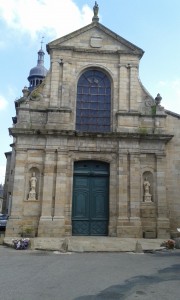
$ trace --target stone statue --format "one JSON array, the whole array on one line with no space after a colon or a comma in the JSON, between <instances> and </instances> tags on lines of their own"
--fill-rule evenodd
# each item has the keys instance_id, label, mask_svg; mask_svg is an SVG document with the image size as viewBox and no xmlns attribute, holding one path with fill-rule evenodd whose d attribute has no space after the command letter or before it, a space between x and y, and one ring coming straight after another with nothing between
<instances>
[{"instance_id":1,"label":"stone statue","mask_svg":"<svg viewBox=\"0 0 180 300\"><path fill-rule=\"evenodd\" d=\"M98 15L99 8L97 3L95 0L95 4L93 8L94 13L94 17L97 17Z\"/></svg>"},{"instance_id":2,"label":"stone statue","mask_svg":"<svg viewBox=\"0 0 180 300\"><path fill-rule=\"evenodd\" d=\"M150 193L150 184L147 178L148 177L146 177L143 184L144 190L144 202L151 202L152 201L151 198L152 200L152 195Z\"/></svg>"},{"instance_id":3,"label":"stone statue","mask_svg":"<svg viewBox=\"0 0 180 300\"><path fill-rule=\"evenodd\" d=\"M99 7L96 1L95 0L95 4L93 8L94 14L92 21L99 21L98 13L99 11Z\"/></svg>"},{"instance_id":4,"label":"stone statue","mask_svg":"<svg viewBox=\"0 0 180 300\"><path fill-rule=\"evenodd\" d=\"M28 200L36 200L36 191L37 179L34 171L32 174L32 177L30 179L30 190Z\"/></svg>"}]
</instances>

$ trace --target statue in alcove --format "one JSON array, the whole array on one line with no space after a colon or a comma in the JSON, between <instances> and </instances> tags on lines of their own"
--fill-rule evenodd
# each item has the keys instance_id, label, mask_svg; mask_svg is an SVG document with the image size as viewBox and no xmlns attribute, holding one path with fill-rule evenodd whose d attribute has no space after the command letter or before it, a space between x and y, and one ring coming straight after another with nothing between
<instances>
[{"instance_id":1,"label":"statue in alcove","mask_svg":"<svg viewBox=\"0 0 180 300\"><path fill-rule=\"evenodd\" d=\"M30 190L28 200L37 200L36 197L36 193L37 179L35 173L36 172L33 172L31 177L30 180Z\"/></svg>"},{"instance_id":2,"label":"statue in alcove","mask_svg":"<svg viewBox=\"0 0 180 300\"><path fill-rule=\"evenodd\" d=\"M149 181L148 181L147 177L146 177L143 184L144 190L144 202L152 202L152 195L150 193L150 186L151 186Z\"/></svg>"}]
</instances>

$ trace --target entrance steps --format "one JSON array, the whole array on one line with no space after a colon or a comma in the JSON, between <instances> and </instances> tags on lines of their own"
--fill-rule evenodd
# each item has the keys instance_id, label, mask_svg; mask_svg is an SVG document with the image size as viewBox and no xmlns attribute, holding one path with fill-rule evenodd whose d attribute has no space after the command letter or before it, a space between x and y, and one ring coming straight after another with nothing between
<instances>
[{"instance_id":1,"label":"entrance steps","mask_svg":"<svg viewBox=\"0 0 180 300\"><path fill-rule=\"evenodd\" d=\"M163 239L146 239L128 238L106 237L93 237L74 236L70 237L58 238L42 237L30 238L31 245L31 249L52 251L69 252L133 252L140 253L139 248L143 250L140 252L147 251L160 250L165 247L161 247L161 243L165 240ZM4 237L4 244L12 246L12 241L13 237Z\"/></svg>"}]
</instances>

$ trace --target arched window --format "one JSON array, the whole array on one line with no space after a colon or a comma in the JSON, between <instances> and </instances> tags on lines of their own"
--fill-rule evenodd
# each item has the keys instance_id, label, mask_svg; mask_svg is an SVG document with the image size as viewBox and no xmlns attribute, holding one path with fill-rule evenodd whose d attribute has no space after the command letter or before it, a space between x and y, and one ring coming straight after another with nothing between
<instances>
[{"instance_id":1,"label":"arched window","mask_svg":"<svg viewBox=\"0 0 180 300\"><path fill-rule=\"evenodd\" d=\"M82 74L78 81L77 90L77 97L76 120L76 131L95 132L110 132L111 106L111 84L110 80L104 72L97 70L88 70Z\"/></svg>"}]
</instances>

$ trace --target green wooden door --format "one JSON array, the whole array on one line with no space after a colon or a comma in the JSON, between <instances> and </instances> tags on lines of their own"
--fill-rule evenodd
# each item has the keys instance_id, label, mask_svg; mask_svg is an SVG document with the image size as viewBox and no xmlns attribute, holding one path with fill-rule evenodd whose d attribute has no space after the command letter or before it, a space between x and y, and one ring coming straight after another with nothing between
<instances>
[{"instance_id":1,"label":"green wooden door","mask_svg":"<svg viewBox=\"0 0 180 300\"><path fill-rule=\"evenodd\" d=\"M72 221L72 234L75 235L86 235L84 236L95 235L104 236L108 234L108 228L109 206L109 164L96 161L81 161L79 162L75 162L74 169L73 194Z\"/></svg>"}]
</instances>

